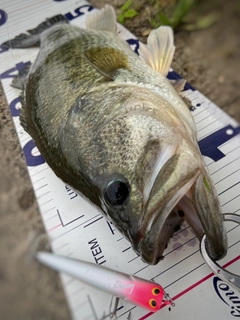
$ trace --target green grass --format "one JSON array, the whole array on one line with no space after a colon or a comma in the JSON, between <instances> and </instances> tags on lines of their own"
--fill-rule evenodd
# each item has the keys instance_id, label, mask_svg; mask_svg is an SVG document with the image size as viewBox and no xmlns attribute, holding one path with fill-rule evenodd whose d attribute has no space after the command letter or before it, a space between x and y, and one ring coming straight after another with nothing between
<instances>
[{"instance_id":1,"label":"green grass","mask_svg":"<svg viewBox=\"0 0 240 320\"><path fill-rule=\"evenodd\" d=\"M170 17L167 17L161 10L159 3L159 1L155 1L155 4L157 13L154 18L149 19L150 23L153 28L157 28L161 25L168 25L175 29L181 28L183 30L189 31L203 29L210 27L214 23L215 23L218 18L218 16L214 13L209 14L204 16L192 15L191 16L191 11L192 7L196 4L197 0L179 0L174 8Z\"/></svg>"},{"instance_id":2,"label":"green grass","mask_svg":"<svg viewBox=\"0 0 240 320\"><path fill-rule=\"evenodd\" d=\"M118 15L118 21L122 24L124 24L126 18L127 19L132 18L136 16L138 14L134 9L130 8L132 4L132 0L127 0L124 4L120 9L120 13Z\"/></svg>"}]
</instances>

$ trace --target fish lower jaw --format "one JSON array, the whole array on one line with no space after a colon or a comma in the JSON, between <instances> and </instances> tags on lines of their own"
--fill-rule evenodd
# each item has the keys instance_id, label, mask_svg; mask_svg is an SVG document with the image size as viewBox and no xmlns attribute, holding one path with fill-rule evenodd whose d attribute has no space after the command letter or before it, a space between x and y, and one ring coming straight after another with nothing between
<instances>
[{"instance_id":1,"label":"fish lower jaw","mask_svg":"<svg viewBox=\"0 0 240 320\"><path fill-rule=\"evenodd\" d=\"M139 250L142 258L145 262L151 265L156 265L160 260L164 259L164 255L163 254L168 245L168 243L170 239L176 230L180 227L184 220L183 218L182 218L174 212L172 211L169 215L165 222L161 231L161 237L157 237L156 242L154 243L150 241L145 237L141 243L141 246Z\"/></svg>"}]
</instances>

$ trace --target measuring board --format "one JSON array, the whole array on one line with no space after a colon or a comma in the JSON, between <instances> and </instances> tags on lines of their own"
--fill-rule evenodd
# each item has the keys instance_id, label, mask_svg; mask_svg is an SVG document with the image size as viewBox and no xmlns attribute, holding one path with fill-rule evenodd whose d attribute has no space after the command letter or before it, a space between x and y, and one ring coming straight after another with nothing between
<instances>
[{"instance_id":1,"label":"measuring board","mask_svg":"<svg viewBox=\"0 0 240 320\"><path fill-rule=\"evenodd\" d=\"M165 259L155 266L149 266L133 251L130 244L98 210L58 178L48 166L39 152L30 136L24 131L19 122L19 114L20 102L18 96L20 92L10 86L13 76L26 65L34 61L38 52L38 48L7 50L0 48L0 71L2 84L10 107L13 119L26 160L28 170L39 206L43 222L54 253L99 264L117 270L155 281L162 285L176 302L176 307L170 311L165 306L155 315L120 299L117 315L118 319L127 319L131 310L131 319L168 319L175 320L180 318L200 320L204 318L211 319L230 319L240 316L240 294L212 274L199 253L199 242L188 225L184 223L181 228L172 238L165 252ZM182 95L192 102L191 110L197 125L199 145L217 190L224 213L240 213L240 125L189 84L186 85ZM36 26L47 18L60 13L65 15L69 22L80 27L85 27L85 16L96 10L85 1L60 1L44 0L40 1L28 0L22 1L3 1L0 10L0 40L4 42ZM100 319L102 315L108 313L111 296L88 286L68 276L61 274L64 289L73 319L77 320ZM239 273L240 267L239 242L240 243L239 226L226 222L229 245L228 255L220 263L232 272ZM133 50L137 52L139 44L135 36L119 25L118 34L127 41ZM169 74L169 78L180 78L172 69Z\"/></svg>"}]
</instances>

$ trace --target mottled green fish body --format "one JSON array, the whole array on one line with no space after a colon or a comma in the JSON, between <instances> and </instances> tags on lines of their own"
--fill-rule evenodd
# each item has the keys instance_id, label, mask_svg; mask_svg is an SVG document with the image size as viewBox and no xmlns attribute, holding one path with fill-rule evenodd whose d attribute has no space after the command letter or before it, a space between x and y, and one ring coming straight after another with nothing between
<instances>
[{"instance_id":1,"label":"mottled green fish body","mask_svg":"<svg viewBox=\"0 0 240 320\"><path fill-rule=\"evenodd\" d=\"M42 35L40 52L30 71L25 88L25 105L21 114L21 121L24 127L34 139L39 150L56 175L73 187L103 210L119 229L131 242L134 248L146 262L153 264L158 263L171 236L178 225L183 222L182 211L199 238L206 232L210 256L217 259L226 253L226 237L219 204L215 191L205 167L197 144L195 124L189 110L175 89L179 90L179 83L171 84L166 78L174 51L171 28L163 27L153 32L149 39L148 46L140 45L140 58L131 50L129 46L114 33L116 22L113 9L107 5L104 9L90 17L87 23L88 29L82 29L71 25L61 24L54 26Z\"/></svg>"}]
</instances>

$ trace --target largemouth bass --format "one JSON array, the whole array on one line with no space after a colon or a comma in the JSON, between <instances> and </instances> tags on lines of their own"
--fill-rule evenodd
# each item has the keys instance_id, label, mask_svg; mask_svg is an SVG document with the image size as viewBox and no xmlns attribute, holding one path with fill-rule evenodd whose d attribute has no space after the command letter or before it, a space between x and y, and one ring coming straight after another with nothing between
<instances>
[{"instance_id":1,"label":"largemouth bass","mask_svg":"<svg viewBox=\"0 0 240 320\"><path fill-rule=\"evenodd\" d=\"M23 127L31 135L43 157L58 177L78 191L101 209L131 243L135 251L149 264L156 264L160 260L172 234L185 218L199 238L206 234L208 252L212 259L219 259L226 255L227 247L226 233L222 221L222 213L216 192L198 147L195 124L190 111L179 95L179 91L183 89L184 81L170 83L166 77L174 55L173 33L170 27L162 27L150 33L147 45L140 44L139 55L135 54L128 45L116 35L116 17L112 7L107 5L104 9L87 16L86 29L62 23L55 25L40 34L41 47L37 58L31 68L25 85L24 100L20 118ZM31 39L39 37L32 32L28 45L32 44Z\"/></svg>"}]
</instances>

